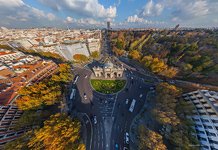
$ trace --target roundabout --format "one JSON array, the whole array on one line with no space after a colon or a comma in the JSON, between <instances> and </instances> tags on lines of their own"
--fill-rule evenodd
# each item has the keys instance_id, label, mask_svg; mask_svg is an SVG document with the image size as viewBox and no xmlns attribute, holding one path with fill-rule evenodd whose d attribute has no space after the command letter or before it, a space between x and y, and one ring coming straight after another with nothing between
<instances>
[{"instance_id":1,"label":"roundabout","mask_svg":"<svg viewBox=\"0 0 218 150\"><path fill-rule=\"evenodd\" d=\"M96 91L103 94L114 94L120 91L124 88L126 84L126 80L107 80L95 79L91 79L90 83L91 83L92 88Z\"/></svg>"}]
</instances>

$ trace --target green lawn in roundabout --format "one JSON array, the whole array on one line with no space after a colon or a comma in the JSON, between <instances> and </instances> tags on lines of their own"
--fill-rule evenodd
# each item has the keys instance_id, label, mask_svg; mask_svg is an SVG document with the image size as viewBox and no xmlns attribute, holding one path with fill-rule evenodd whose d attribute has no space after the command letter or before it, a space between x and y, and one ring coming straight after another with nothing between
<instances>
[{"instance_id":1,"label":"green lawn in roundabout","mask_svg":"<svg viewBox=\"0 0 218 150\"><path fill-rule=\"evenodd\" d=\"M126 80L104 80L92 79L91 82L92 87L98 92L105 94L109 94L116 93L124 88L125 84L126 84Z\"/></svg>"}]
</instances>

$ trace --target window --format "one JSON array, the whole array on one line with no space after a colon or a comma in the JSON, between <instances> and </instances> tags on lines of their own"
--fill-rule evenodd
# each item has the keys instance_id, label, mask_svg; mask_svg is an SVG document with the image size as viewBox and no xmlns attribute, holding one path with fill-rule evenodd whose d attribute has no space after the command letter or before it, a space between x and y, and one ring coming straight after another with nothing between
<instances>
[{"instance_id":1,"label":"window","mask_svg":"<svg viewBox=\"0 0 218 150\"><path fill-rule=\"evenodd\" d=\"M209 122L209 120L205 119L201 119L202 122Z\"/></svg>"},{"instance_id":2,"label":"window","mask_svg":"<svg viewBox=\"0 0 218 150\"><path fill-rule=\"evenodd\" d=\"M212 120L213 123L218 123L218 120Z\"/></svg>"}]
</instances>

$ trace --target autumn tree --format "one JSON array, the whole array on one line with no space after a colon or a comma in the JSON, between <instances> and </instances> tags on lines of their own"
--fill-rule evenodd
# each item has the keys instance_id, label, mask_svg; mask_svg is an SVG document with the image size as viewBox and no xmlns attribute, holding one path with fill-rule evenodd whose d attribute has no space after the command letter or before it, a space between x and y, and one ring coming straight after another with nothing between
<instances>
[{"instance_id":1,"label":"autumn tree","mask_svg":"<svg viewBox=\"0 0 218 150\"><path fill-rule=\"evenodd\" d=\"M145 126L141 125L141 127L140 125L138 129L139 137L139 150L165 150L167 149L165 145L163 143L163 139L161 135L153 131L146 128Z\"/></svg>"},{"instance_id":2,"label":"autumn tree","mask_svg":"<svg viewBox=\"0 0 218 150\"><path fill-rule=\"evenodd\" d=\"M159 73L165 70L166 68L167 70L167 65L163 62L165 61L158 59L160 58L155 58L151 55L147 55L149 56L144 56L141 61L144 65L144 66L150 70L155 73Z\"/></svg>"},{"instance_id":3,"label":"autumn tree","mask_svg":"<svg viewBox=\"0 0 218 150\"><path fill-rule=\"evenodd\" d=\"M18 107L22 110L36 110L42 107L44 106L42 105L52 105L58 101L61 95L61 87L58 85L52 84L48 84L50 83L45 81L43 82L36 83L30 86L22 88L19 92L20 96L16 101Z\"/></svg>"},{"instance_id":4,"label":"autumn tree","mask_svg":"<svg viewBox=\"0 0 218 150\"><path fill-rule=\"evenodd\" d=\"M22 136L6 144L4 147L5 150L10 150L14 149L19 150L33 150L31 149L38 150L86 150L85 145L81 143L80 136L81 123L77 120L75 119L73 120L64 114L63 114L57 113L59 114L52 115L49 119L44 122L44 126L41 128L37 128L26 133Z\"/></svg>"},{"instance_id":5,"label":"autumn tree","mask_svg":"<svg viewBox=\"0 0 218 150\"><path fill-rule=\"evenodd\" d=\"M157 118L158 121L162 124L169 124L174 126L179 124L180 122L180 121L176 113L177 95L178 97L181 93L181 90L174 86L167 83L159 83L161 84L157 85L157 99L156 97L157 104L156 109L153 110L153 112Z\"/></svg>"},{"instance_id":6,"label":"autumn tree","mask_svg":"<svg viewBox=\"0 0 218 150\"><path fill-rule=\"evenodd\" d=\"M88 61L88 57L82 54L75 54L73 57L73 59L79 62L87 62Z\"/></svg>"},{"instance_id":7,"label":"autumn tree","mask_svg":"<svg viewBox=\"0 0 218 150\"><path fill-rule=\"evenodd\" d=\"M112 50L115 54L117 56L121 56L126 52L123 50L119 49L115 47L113 47Z\"/></svg>"},{"instance_id":8,"label":"autumn tree","mask_svg":"<svg viewBox=\"0 0 218 150\"><path fill-rule=\"evenodd\" d=\"M91 53L91 57L95 59L99 57L100 53L97 51L95 51Z\"/></svg>"},{"instance_id":9,"label":"autumn tree","mask_svg":"<svg viewBox=\"0 0 218 150\"><path fill-rule=\"evenodd\" d=\"M85 149L84 145L80 143L80 137L81 123L77 120L71 120L68 116L64 115L62 115L58 113L58 114L51 116L50 119L44 122L44 126L40 129L35 131L33 136L29 142L27 146L31 149L35 149L56 150L63 150L67 149L76 150L80 150Z\"/></svg>"},{"instance_id":10,"label":"autumn tree","mask_svg":"<svg viewBox=\"0 0 218 150\"><path fill-rule=\"evenodd\" d=\"M73 78L73 74L71 70L71 66L69 64L63 63L64 64L59 64L58 73L54 75L53 75L51 79L54 81L59 82L66 83L70 82Z\"/></svg>"},{"instance_id":11,"label":"autumn tree","mask_svg":"<svg viewBox=\"0 0 218 150\"><path fill-rule=\"evenodd\" d=\"M141 55L139 51L135 50L133 50L129 52L129 56L131 59L140 60L141 59Z\"/></svg>"},{"instance_id":12,"label":"autumn tree","mask_svg":"<svg viewBox=\"0 0 218 150\"><path fill-rule=\"evenodd\" d=\"M172 78L176 76L178 72L178 68L172 67L167 67L166 69L159 73L159 74L169 78Z\"/></svg>"}]
</instances>

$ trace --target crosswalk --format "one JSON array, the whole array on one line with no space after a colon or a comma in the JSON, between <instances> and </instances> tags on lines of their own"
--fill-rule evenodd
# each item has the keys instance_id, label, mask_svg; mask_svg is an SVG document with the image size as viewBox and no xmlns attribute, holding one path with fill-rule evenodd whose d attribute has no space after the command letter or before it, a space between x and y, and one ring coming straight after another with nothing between
<instances>
[{"instance_id":1,"label":"crosswalk","mask_svg":"<svg viewBox=\"0 0 218 150\"><path fill-rule=\"evenodd\" d=\"M110 117L112 114L113 109L115 102L115 98L114 96L109 98L104 98L103 100L103 98L98 101L99 107L100 112L103 117Z\"/></svg>"}]
</instances>

